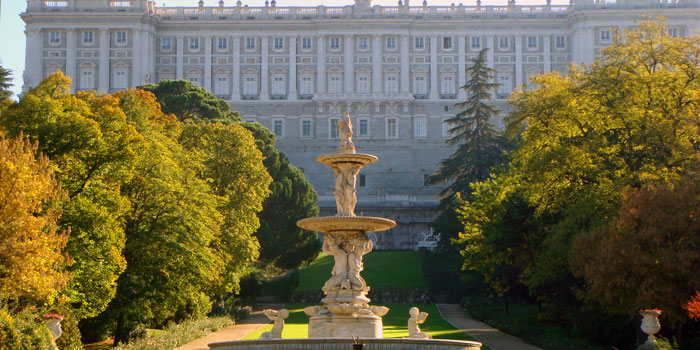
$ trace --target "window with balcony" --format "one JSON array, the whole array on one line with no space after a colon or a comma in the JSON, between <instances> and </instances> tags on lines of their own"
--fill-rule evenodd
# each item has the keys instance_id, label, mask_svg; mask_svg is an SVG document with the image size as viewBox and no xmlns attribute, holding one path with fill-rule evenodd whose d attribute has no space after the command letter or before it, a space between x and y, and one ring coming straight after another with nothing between
<instances>
[{"instance_id":1,"label":"window with balcony","mask_svg":"<svg viewBox=\"0 0 700 350\"><path fill-rule=\"evenodd\" d=\"M200 47L199 42L199 38L189 38L189 49L192 51L198 51Z\"/></svg>"},{"instance_id":2,"label":"window with balcony","mask_svg":"<svg viewBox=\"0 0 700 350\"><path fill-rule=\"evenodd\" d=\"M274 134L277 138L284 138L284 120L282 119L274 119L272 125L272 130Z\"/></svg>"},{"instance_id":3,"label":"window with balcony","mask_svg":"<svg viewBox=\"0 0 700 350\"><path fill-rule=\"evenodd\" d=\"M386 119L386 133L385 135L387 139L397 139L398 137L398 119L394 117L389 117L387 118Z\"/></svg>"},{"instance_id":4,"label":"window with balcony","mask_svg":"<svg viewBox=\"0 0 700 350\"><path fill-rule=\"evenodd\" d=\"M252 99L257 98L258 92L257 76L253 75L244 75L243 94L245 99Z\"/></svg>"},{"instance_id":5,"label":"window with balcony","mask_svg":"<svg viewBox=\"0 0 700 350\"><path fill-rule=\"evenodd\" d=\"M425 118L418 118L414 119L414 137L427 137L427 119Z\"/></svg>"},{"instance_id":6,"label":"window with balcony","mask_svg":"<svg viewBox=\"0 0 700 350\"><path fill-rule=\"evenodd\" d=\"M453 98L455 94L455 82L454 75L452 74L443 74L442 78L441 91L443 96L447 98Z\"/></svg>"},{"instance_id":7,"label":"window with balcony","mask_svg":"<svg viewBox=\"0 0 700 350\"><path fill-rule=\"evenodd\" d=\"M481 48L481 37L476 36L472 36L470 39L470 46L472 50L480 50Z\"/></svg>"},{"instance_id":8,"label":"window with balcony","mask_svg":"<svg viewBox=\"0 0 700 350\"><path fill-rule=\"evenodd\" d=\"M369 49L369 38L365 36L362 36L358 38L358 50L365 51Z\"/></svg>"},{"instance_id":9,"label":"window with balcony","mask_svg":"<svg viewBox=\"0 0 700 350\"><path fill-rule=\"evenodd\" d=\"M391 51L396 50L397 46L397 38L395 37L387 37L386 40L386 49Z\"/></svg>"},{"instance_id":10,"label":"window with balcony","mask_svg":"<svg viewBox=\"0 0 700 350\"><path fill-rule=\"evenodd\" d=\"M427 89L426 78L425 74L416 74L414 77L414 84L413 89L414 95L427 95Z\"/></svg>"},{"instance_id":11,"label":"window with balcony","mask_svg":"<svg viewBox=\"0 0 700 350\"><path fill-rule=\"evenodd\" d=\"M186 79L192 84L200 87L202 86L201 76L202 75L198 72L194 73L189 73L186 75Z\"/></svg>"},{"instance_id":12,"label":"window with balcony","mask_svg":"<svg viewBox=\"0 0 700 350\"><path fill-rule=\"evenodd\" d=\"M84 90L88 90L96 88L95 87L95 82L94 78L95 70L93 69L85 69L81 71L80 78L80 88Z\"/></svg>"},{"instance_id":13,"label":"window with balcony","mask_svg":"<svg viewBox=\"0 0 700 350\"><path fill-rule=\"evenodd\" d=\"M313 76L311 75L302 75L301 77L300 88L300 98L305 99L313 97L314 91Z\"/></svg>"},{"instance_id":14,"label":"window with balcony","mask_svg":"<svg viewBox=\"0 0 700 350\"><path fill-rule=\"evenodd\" d=\"M358 125L357 132L358 136L364 137L368 137L370 135L369 132L369 118L358 118Z\"/></svg>"},{"instance_id":15,"label":"window with balcony","mask_svg":"<svg viewBox=\"0 0 700 350\"><path fill-rule=\"evenodd\" d=\"M414 49L417 50L421 50L425 49L425 38L423 37L415 37L414 40Z\"/></svg>"},{"instance_id":16,"label":"window with balcony","mask_svg":"<svg viewBox=\"0 0 700 350\"><path fill-rule=\"evenodd\" d=\"M510 42L509 37L505 36L500 36L499 39L499 48L504 50L509 48L510 44Z\"/></svg>"},{"instance_id":17,"label":"window with balcony","mask_svg":"<svg viewBox=\"0 0 700 350\"><path fill-rule=\"evenodd\" d=\"M90 45L94 44L94 32L92 31L84 31L82 41L84 45Z\"/></svg>"},{"instance_id":18,"label":"window with balcony","mask_svg":"<svg viewBox=\"0 0 700 350\"><path fill-rule=\"evenodd\" d=\"M497 73L497 83L499 84L497 88L497 93L499 98L506 98L512 91L512 82L510 73Z\"/></svg>"},{"instance_id":19,"label":"window with balcony","mask_svg":"<svg viewBox=\"0 0 700 350\"><path fill-rule=\"evenodd\" d=\"M312 48L312 38L308 37L303 37L302 40L302 50L305 51L310 51Z\"/></svg>"},{"instance_id":20,"label":"window with balcony","mask_svg":"<svg viewBox=\"0 0 700 350\"><path fill-rule=\"evenodd\" d=\"M452 134L450 131L453 127L452 123L448 122L448 119L443 119L442 122L442 137L445 138L451 137L451 133Z\"/></svg>"},{"instance_id":21,"label":"window with balcony","mask_svg":"<svg viewBox=\"0 0 700 350\"><path fill-rule=\"evenodd\" d=\"M672 37L678 37L679 35L679 33L678 28L667 28L667 34Z\"/></svg>"},{"instance_id":22,"label":"window with balcony","mask_svg":"<svg viewBox=\"0 0 700 350\"><path fill-rule=\"evenodd\" d=\"M610 42L611 40L611 30L607 29L604 29L600 31L600 41L603 42Z\"/></svg>"},{"instance_id":23,"label":"window with balcony","mask_svg":"<svg viewBox=\"0 0 700 350\"><path fill-rule=\"evenodd\" d=\"M123 90L127 88L128 84L128 70L126 69L116 69L115 71L114 69L113 84L113 88L117 90Z\"/></svg>"},{"instance_id":24,"label":"window with balcony","mask_svg":"<svg viewBox=\"0 0 700 350\"><path fill-rule=\"evenodd\" d=\"M286 80L284 76L282 75L274 75L272 78L271 94L273 99L282 99L286 93L286 86L285 82Z\"/></svg>"},{"instance_id":25,"label":"window with balcony","mask_svg":"<svg viewBox=\"0 0 700 350\"><path fill-rule=\"evenodd\" d=\"M339 137L339 132L338 125L339 119L337 118L329 118L329 139L338 139Z\"/></svg>"},{"instance_id":26,"label":"window with balcony","mask_svg":"<svg viewBox=\"0 0 700 350\"><path fill-rule=\"evenodd\" d=\"M300 137L305 138L309 138L313 137L312 130L312 120L310 119L301 119L300 124L301 122L301 132Z\"/></svg>"},{"instance_id":27,"label":"window with balcony","mask_svg":"<svg viewBox=\"0 0 700 350\"><path fill-rule=\"evenodd\" d=\"M538 46L538 37L536 36L528 36L527 41L527 48L530 49L536 49Z\"/></svg>"},{"instance_id":28,"label":"window with balcony","mask_svg":"<svg viewBox=\"0 0 700 350\"><path fill-rule=\"evenodd\" d=\"M357 93L361 94L365 94L370 93L370 79L369 74L366 73L362 73L358 75L357 80L357 87L356 89Z\"/></svg>"},{"instance_id":29,"label":"window with balcony","mask_svg":"<svg viewBox=\"0 0 700 350\"><path fill-rule=\"evenodd\" d=\"M217 41L217 50L222 51L224 51L228 49L228 38L218 38Z\"/></svg>"},{"instance_id":30,"label":"window with balcony","mask_svg":"<svg viewBox=\"0 0 700 350\"><path fill-rule=\"evenodd\" d=\"M330 38L329 46L331 51L339 51L341 47L340 45L341 39L340 41L341 38L337 36L334 36Z\"/></svg>"},{"instance_id":31,"label":"window with balcony","mask_svg":"<svg viewBox=\"0 0 700 350\"><path fill-rule=\"evenodd\" d=\"M250 37L249 37L245 39L245 49L248 51L254 51L256 48L256 38Z\"/></svg>"},{"instance_id":32,"label":"window with balcony","mask_svg":"<svg viewBox=\"0 0 700 350\"><path fill-rule=\"evenodd\" d=\"M342 79L340 75L336 74L329 76L328 92L331 93L337 94L342 93Z\"/></svg>"},{"instance_id":33,"label":"window with balcony","mask_svg":"<svg viewBox=\"0 0 700 350\"><path fill-rule=\"evenodd\" d=\"M390 94L395 94L399 92L398 81L398 75L393 73L385 75L385 84L384 88L385 93Z\"/></svg>"},{"instance_id":34,"label":"window with balcony","mask_svg":"<svg viewBox=\"0 0 700 350\"><path fill-rule=\"evenodd\" d=\"M558 49L562 49L566 48L566 37L562 35L559 35L555 37L555 47Z\"/></svg>"},{"instance_id":35,"label":"window with balcony","mask_svg":"<svg viewBox=\"0 0 700 350\"><path fill-rule=\"evenodd\" d=\"M443 37L442 46L443 50L452 50L453 46L452 39L452 37Z\"/></svg>"},{"instance_id":36,"label":"window with balcony","mask_svg":"<svg viewBox=\"0 0 700 350\"><path fill-rule=\"evenodd\" d=\"M172 48L172 39L168 37L166 37L160 39L161 46L161 50L164 51L170 51Z\"/></svg>"},{"instance_id":37,"label":"window with balcony","mask_svg":"<svg viewBox=\"0 0 700 350\"><path fill-rule=\"evenodd\" d=\"M273 49L278 51L284 49L284 38L280 37L275 37L273 40Z\"/></svg>"},{"instance_id":38,"label":"window with balcony","mask_svg":"<svg viewBox=\"0 0 700 350\"><path fill-rule=\"evenodd\" d=\"M117 31L116 34L116 44L119 45L126 45L127 43L127 32L125 31Z\"/></svg>"},{"instance_id":39,"label":"window with balcony","mask_svg":"<svg viewBox=\"0 0 700 350\"><path fill-rule=\"evenodd\" d=\"M228 76L226 75L216 75L215 77L215 81L214 92L216 96L224 97L228 98L229 93L230 95L229 89L229 85Z\"/></svg>"},{"instance_id":40,"label":"window with balcony","mask_svg":"<svg viewBox=\"0 0 700 350\"><path fill-rule=\"evenodd\" d=\"M61 32L59 31L50 31L50 35L49 42L50 44L55 45L60 44L61 40Z\"/></svg>"}]
</instances>

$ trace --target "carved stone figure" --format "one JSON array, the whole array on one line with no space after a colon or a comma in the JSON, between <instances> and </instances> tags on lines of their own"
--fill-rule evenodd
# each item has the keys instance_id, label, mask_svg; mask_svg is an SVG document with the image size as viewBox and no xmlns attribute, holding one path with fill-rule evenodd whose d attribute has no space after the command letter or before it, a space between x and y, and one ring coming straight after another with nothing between
<instances>
[{"instance_id":1,"label":"carved stone figure","mask_svg":"<svg viewBox=\"0 0 700 350\"><path fill-rule=\"evenodd\" d=\"M281 334L284 327L284 321L289 315L289 311L286 309L280 309L279 311L268 309L262 311L268 318L274 322L273 326L271 331L262 333L258 339L281 339Z\"/></svg>"},{"instance_id":2,"label":"carved stone figure","mask_svg":"<svg viewBox=\"0 0 700 350\"><path fill-rule=\"evenodd\" d=\"M346 289L350 289L350 284L347 277L348 271L348 257L347 253L342 246L342 242L331 234L326 234L324 237L323 252L330 255L333 255L334 259L334 266L332 272L332 277L327 281L322 289L323 291L328 292L344 288Z\"/></svg>"},{"instance_id":3,"label":"carved stone figure","mask_svg":"<svg viewBox=\"0 0 700 350\"><path fill-rule=\"evenodd\" d=\"M355 216L354 210L357 203L356 190L356 179L362 165L355 163L334 163L332 168L336 176L335 183L335 194L338 216Z\"/></svg>"},{"instance_id":4,"label":"carved stone figure","mask_svg":"<svg viewBox=\"0 0 700 350\"><path fill-rule=\"evenodd\" d=\"M341 143L340 147L337 149L336 153L355 153L356 151L352 138L353 132L352 128L352 124L349 112L345 112L342 119L338 120L337 124Z\"/></svg>"},{"instance_id":5,"label":"carved stone figure","mask_svg":"<svg viewBox=\"0 0 700 350\"><path fill-rule=\"evenodd\" d=\"M367 253L369 253L373 248L371 239L370 239L363 234L354 236L348 244L348 279L353 290L364 290L367 286L366 282L360 275L360 273L363 269L362 257Z\"/></svg>"},{"instance_id":6,"label":"carved stone figure","mask_svg":"<svg viewBox=\"0 0 700 350\"><path fill-rule=\"evenodd\" d=\"M428 313L424 312L420 312L417 307L412 307L409 311L409 315L411 316L408 321L408 326L409 338L420 339L432 339L432 335L420 331L419 324L423 324L428 317Z\"/></svg>"}]
</instances>

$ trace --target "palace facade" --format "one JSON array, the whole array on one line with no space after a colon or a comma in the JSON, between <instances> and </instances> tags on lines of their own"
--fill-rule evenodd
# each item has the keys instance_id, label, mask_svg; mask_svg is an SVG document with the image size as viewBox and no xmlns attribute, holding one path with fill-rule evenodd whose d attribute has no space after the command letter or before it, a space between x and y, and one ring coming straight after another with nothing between
<instances>
[{"instance_id":1,"label":"palace facade","mask_svg":"<svg viewBox=\"0 0 700 350\"><path fill-rule=\"evenodd\" d=\"M467 81L465 70L477 52L488 47L488 65L496 70L496 104L507 113L506 98L518 86L529 83L529 77L553 70L565 72L570 63L591 63L611 40L615 28L635 26L643 15L664 15L670 36L689 36L700 29L700 0L578 0L568 5L521 6L510 0L506 6L482 6L480 0L474 5L431 6L426 2L414 4L399 1L398 6L372 6L371 0L357 0L351 5L340 7L280 7L274 0L263 7L252 7L229 0L211 8L193 0L193 7L157 7L149 0L28 0L27 10L22 16L26 24L26 61L23 91L27 91L53 72L61 70L73 79L73 89L106 93L166 79L185 79L229 101L245 121L257 121L276 134L278 147L304 173L317 190L322 214L334 214L333 183L326 167L314 161L315 156L332 152L338 145L337 121L345 110L352 113L357 151L376 154L380 161L365 168L358 178L358 213L393 218L398 227L372 237L379 249L407 249L430 245L430 229L441 186L428 186L424 181L453 150L444 144L448 136L445 120L458 112L453 105L466 97L459 89Z\"/></svg>"}]
</instances>

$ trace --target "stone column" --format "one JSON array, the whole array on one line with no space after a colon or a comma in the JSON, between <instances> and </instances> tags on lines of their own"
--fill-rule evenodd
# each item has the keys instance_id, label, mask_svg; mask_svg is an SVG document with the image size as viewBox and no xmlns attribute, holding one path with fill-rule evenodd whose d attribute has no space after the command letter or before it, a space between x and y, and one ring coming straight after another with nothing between
<instances>
[{"instance_id":1,"label":"stone column","mask_svg":"<svg viewBox=\"0 0 700 350\"><path fill-rule=\"evenodd\" d=\"M592 27L586 27L583 31L583 53L582 57L584 57L584 62L587 64L592 64L595 58L594 31Z\"/></svg>"},{"instance_id":2,"label":"stone column","mask_svg":"<svg viewBox=\"0 0 700 350\"><path fill-rule=\"evenodd\" d=\"M184 79L184 38L182 35L178 35L176 45L176 79Z\"/></svg>"},{"instance_id":3,"label":"stone column","mask_svg":"<svg viewBox=\"0 0 700 350\"><path fill-rule=\"evenodd\" d=\"M345 55L344 60L344 73L345 77L344 82L345 88L345 92L349 94L353 93L354 89L354 51L353 40L351 35L345 35L345 44L344 51Z\"/></svg>"},{"instance_id":4,"label":"stone column","mask_svg":"<svg viewBox=\"0 0 700 350\"><path fill-rule=\"evenodd\" d=\"M514 39L515 59L515 82L516 86L523 84L523 71L522 48L522 35L516 35Z\"/></svg>"},{"instance_id":5,"label":"stone column","mask_svg":"<svg viewBox=\"0 0 700 350\"><path fill-rule=\"evenodd\" d=\"M146 68L142 73L142 83L157 83L157 80L155 66L155 49L156 41L153 33L150 29L143 32L142 47L143 59L143 63Z\"/></svg>"},{"instance_id":6,"label":"stone column","mask_svg":"<svg viewBox=\"0 0 700 350\"><path fill-rule=\"evenodd\" d=\"M466 84L466 57L465 59L466 51L466 39L464 35L460 35L458 39L458 90L458 100L462 101L466 100L467 96L465 91L460 88Z\"/></svg>"},{"instance_id":7,"label":"stone column","mask_svg":"<svg viewBox=\"0 0 700 350\"><path fill-rule=\"evenodd\" d=\"M381 36L376 34L373 38L373 56L372 60L373 66L372 79L372 89L373 93L380 93L383 91L382 82L382 49Z\"/></svg>"},{"instance_id":8,"label":"stone column","mask_svg":"<svg viewBox=\"0 0 700 350\"><path fill-rule=\"evenodd\" d=\"M99 78L98 93L103 94L109 92L109 88L110 62L110 31L106 29L100 29L99 56Z\"/></svg>"},{"instance_id":9,"label":"stone column","mask_svg":"<svg viewBox=\"0 0 700 350\"><path fill-rule=\"evenodd\" d=\"M289 39L289 60L288 95L287 100L297 100L297 64L296 60L297 42L297 37L292 35Z\"/></svg>"},{"instance_id":10,"label":"stone column","mask_svg":"<svg viewBox=\"0 0 700 350\"><path fill-rule=\"evenodd\" d=\"M439 99L438 88L438 68L437 63L438 59L437 50L438 46L437 41L437 36L431 36L430 39L430 99L436 100Z\"/></svg>"},{"instance_id":11,"label":"stone column","mask_svg":"<svg viewBox=\"0 0 700 350\"><path fill-rule=\"evenodd\" d=\"M318 52L317 57L317 91L320 95L326 92L326 47L324 38L323 34L318 36L317 48Z\"/></svg>"},{"instance_id":12,"label":"stone column","mask_svg":"<svg viewBox=\"0 0 700 350\"><path fill-rule=\"evenodd\" d=\"M269 57L268 53L269 49L268 44L268 37L264 35L261 39L261 76L260 91L259 100L268 100L268 69Z\"/></svg>"},{"instance_id":13,"label":"stone column","mask_svg":"<svg viewBox=\"0 0 700 350\"><path fill-rule=\"evenodd\" d=\"M147 67L143 65L143 61L145 54L142 49L142 32L139 30L134 30L132 34L133 35L132 44L132 58L131 71L132 75L131 80L131 86L137 86L142 84L141 80L142 76L141 72L142 70L147 71Z\"/></svg>"},{"instance_id":14,"label":"stone column","mask_svg":"<svg viewBox=\"0 0 700 350\"><path fill-rule=\"evenodd\" d=\"M204 47L205 53L204 82L204 89L212 93L212 42L213 38L210 36L205 36L204 39L205 43Z\"/></svg>"},{"instance_id":15,"label":"stone column","mask_svg":"<svg viewBox=\"0 0 700 350\"><path fill-rule=\"evenodd\" d=\"M550 72L551 70L551 35L547 34L543 36L543 41L544 63L544 71L546 72Z\"/></svg>"},{"instance_id":16,"label":"stone column","mask_svg":"<svg viewBox=\"0 0 700 350\"><path fill-rule=\"evenodd\" d=\"M401 61L400 90L402 94L408 94L410 91L410 85L409 80L410 68L409 39L409 35L404 33L401 37L400 49L401 53Z\"/></svg>"},{"instance_id":17,"label":"stone column","mask_svg":"<svg viewBox=\"0 0 700 350\"><path fill-rule=\"evenodd\" d=\"M240 36L234 36L232 42L232 52L233 56L232 73L232 88L231 101L240 101L240 83L241 79L240 74Z\"/></svg>"},{"instance_id":18,"label":"stone column","mask_svg":"<svg viewBox=\"0 0 700 350\"><path fill-rule=\"evenodd\" d=\"M75 29L66 29L66 67L65 74L72 79L71 87L71 91L75 91L76 85L77 87L78 76L76 73L76 40Z\"/></svg>"},{"instance_id":19,"label":"stone column","mask_svg":"<svg viewBox=\"0 0 700 350\"><path fill-rule=\"evenodd\" d=\"M26 33L27 39L25 51L25 68L23 76L24 79L22 91L26 92L31 88L36 87L42 79L44 75L42 41L41 30L35 29L27 29Z\"/></svg>"},{"instance_id":20,"label":"stone column","mask_svg":"<svg viewBox=\"0 0 700 350\"><path fill-rule=\"evenodd\" d=\"M494 57L495 49L494 35L487 35L486 40L486 48L488 48L489 49L487 53L487 67L494 69L495 65L495 61Z\"/></svg>"}]
</instances>

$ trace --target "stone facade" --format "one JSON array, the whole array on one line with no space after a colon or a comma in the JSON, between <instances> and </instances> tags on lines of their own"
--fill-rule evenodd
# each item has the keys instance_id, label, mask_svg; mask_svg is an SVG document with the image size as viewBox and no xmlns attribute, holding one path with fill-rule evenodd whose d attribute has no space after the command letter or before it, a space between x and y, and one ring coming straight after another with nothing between
<instances>
[{"instance_id":1,"label":"stone facade","mask_svg":"<svg viewBox=\"0 0 700 350\"><path fill-rule=\"evenodd\" d=\"M74 90L96 90L103 93L167 79L186 79L228 100L244 120L259 122L277 134L278 146L298 168L302 169L320 195L319 203L324 213L334 212L333 185L327 169L313 161L316 155L332 153L339 142L335 122L345 110L352 113L358 152L375 154L382 160L364 171L359 178L357 214L389 217L399 222L395 229L376 234L377 249L410 249L416 246L416 237L428 229L441 187L424 185L425 176L434 172L439 161L454 151L443 143L448 136L443 121L457 113L453 105L466 97L458 88L466 82L465 70L471 59L483 48L489 48L487 64L496 70L497 104L507 112L506 99L515 86L527 84L531 75L553 70L564 72L569 62L590 63L612 39L613 29L637 25L643 15L665 15L670 35L687 36L700 29L700 0L579 0L569 5L520 6L511 1L505 6L433 6L410 3L406 0L398 6L374 6L367 0L343 7L278 7L274 0L263 8L220 2L218 7L207 7L193 0L194 7L157 7L147 0L28 0L28 9L22 16L27 25L25 92L53 71L62 70L73 79Z\"/></svg>"}]
</instances>

